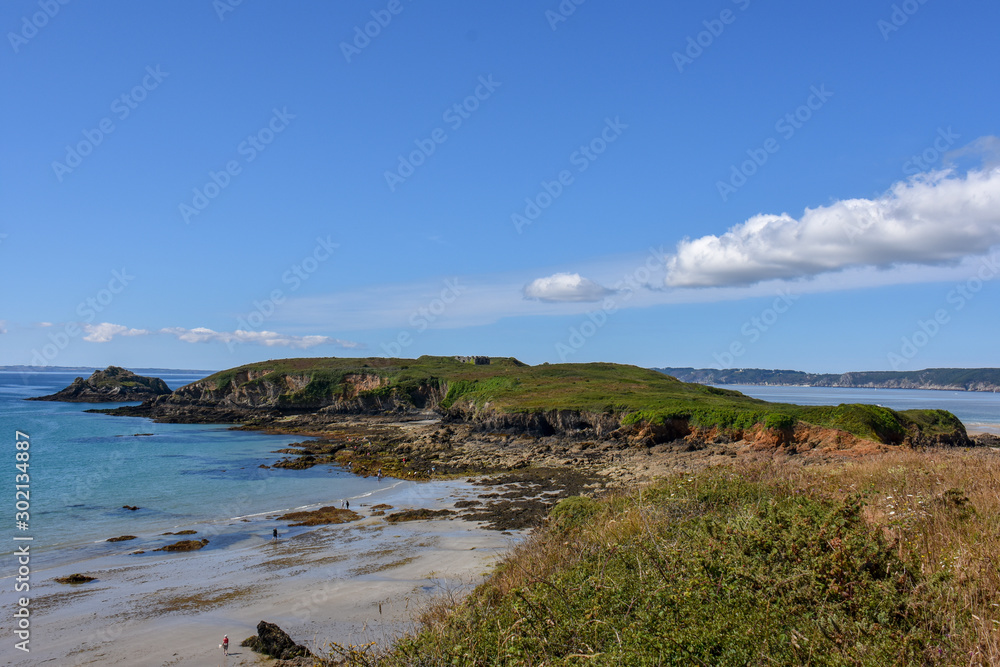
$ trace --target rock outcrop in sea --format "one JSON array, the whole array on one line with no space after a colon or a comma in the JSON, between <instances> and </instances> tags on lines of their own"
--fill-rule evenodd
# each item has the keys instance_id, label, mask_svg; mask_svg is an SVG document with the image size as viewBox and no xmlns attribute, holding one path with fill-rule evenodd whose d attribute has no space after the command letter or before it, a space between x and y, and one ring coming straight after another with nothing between
<instances>
[{"instance_id":1,"label":"rock outcrop in sea","mask_svg":"<svg viewBox=\"0 0 1000 667\"><path fill-rule=\"evenodd\" d=\"M71 385L52 395L31 398L26 400L35 400L90 403L143 401L172 393L163 380L158 378L141 376L121 367L111 366L102 371L96 371L86 380L78 376Z\"/></svg>"}]
</instances>

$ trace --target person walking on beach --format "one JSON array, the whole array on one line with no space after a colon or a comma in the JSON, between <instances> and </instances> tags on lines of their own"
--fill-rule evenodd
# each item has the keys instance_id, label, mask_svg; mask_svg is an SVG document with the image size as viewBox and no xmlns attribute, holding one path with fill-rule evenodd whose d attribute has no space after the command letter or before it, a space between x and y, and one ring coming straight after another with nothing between
<instances>
[{"instance_id":1,"label":"person walking on beach","mask_svg":"<svg viewBox=\"0 0 1000 667\"><path fill-rule=\"evenodd\" d=\"M229 640L228 635L225 635L223 640L222 645L224 656L228 656L228 654Z\"/></svg>"},{"instance_id":2,"label":"person walking on beach","mask_svg":"<svg viewBox=\"0 0 1000 667\"><path fill-rule=\"evenodd\" d=\"M273 541L275 541L276 542L278 538L278 532L277 528L274 528L273 531Z\"/></svg>"}]
</instances>

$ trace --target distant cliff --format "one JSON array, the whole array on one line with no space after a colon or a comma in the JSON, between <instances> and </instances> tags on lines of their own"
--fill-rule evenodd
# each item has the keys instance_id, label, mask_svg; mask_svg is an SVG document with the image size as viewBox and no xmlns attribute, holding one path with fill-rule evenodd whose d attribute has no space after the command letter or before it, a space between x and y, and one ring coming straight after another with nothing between
<instances>
[{"instance_id":1,"label":"distant cliff","mask_svg":"<svg viewBox=\"0 0 1000 667\"><path fill-rule=\"evenodd\" d=\"M1000 368L963 369L928 369L916 371L880 371L850 372L842 374L815 374L792 370L730 369L659 368L654 369L683 381L705 384L725 384L803 386L856 388L917 389L963 391L1000 391Z\"/></svg>"},{"instance_id":2,"label":"distant cliff","mask_svg":"<svg viewBox=\"0 0 1000 667\"><path fill-rule=\"evenodd\" d=\"M78 376L70 386L52 395L32 398L26 400L35 400L90 403L143 401L172 393L162 378L140 376L122 367L110 366L102 371L96 371L86 380Z\"/></svg>"}]
</instances>

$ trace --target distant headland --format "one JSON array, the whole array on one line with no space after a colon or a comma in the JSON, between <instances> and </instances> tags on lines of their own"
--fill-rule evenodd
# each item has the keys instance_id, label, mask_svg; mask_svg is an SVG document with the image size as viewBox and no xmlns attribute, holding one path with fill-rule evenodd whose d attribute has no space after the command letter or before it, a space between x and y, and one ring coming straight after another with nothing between
<instances>
[{"instance_id":1,"label":"distant headland","mask_svg":"<svg viewBox=\"0 0 1000 667\"><path fill-rule=\"evenodd\" d=\"M994 392L1000 390L1000 368L941 368L910 371L869 371L838 374L817 374L791 370L742 369L703 369L666 367L654 369L683 381L704 384L717 384L799 386L890 389L915 389Z\"/></svg>"}]
</instances>

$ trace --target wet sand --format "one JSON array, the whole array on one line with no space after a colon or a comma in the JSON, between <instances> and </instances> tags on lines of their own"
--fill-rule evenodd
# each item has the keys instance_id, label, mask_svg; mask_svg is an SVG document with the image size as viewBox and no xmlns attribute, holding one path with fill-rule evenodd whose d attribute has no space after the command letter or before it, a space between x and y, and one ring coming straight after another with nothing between
<instances>
[{"instance_id":1,"label":"wet sand","mask_svg":"<svg viewBox=\"0 0 1000 667\"><path fill-rule=\"evenodd\" d=\"M395 510L452 508L456 501L474 498L482 489L461 480L408 485L391 493L350 503L364 519L347 524L323 526L271 542L270 531L276 525L284 534L285 524L265 517L248 528L253 537L234 546L177 554L115 555L31 573L31 654L15 650L11 639L0 650L4 662L20 667L39 665L258 665L260 656L239 645L263 619L278 625L297 642L321 650L331 642L348 643L386 642L411 627L412 613L436 594L465 592L481 580L495 562L520 536L485 530L477 523L453 519L386 524L384 517L372 516L371 504L388 502ZM53 579L80 571L98 579L87 584L63 585ZM0 606L13 610L15 596L10 578L4 580ZM230 657L224 662L219 644L226 633L230 638ZM11 638L10 617L0 621L0 632Z\"/></svg>"}]
</instances>

